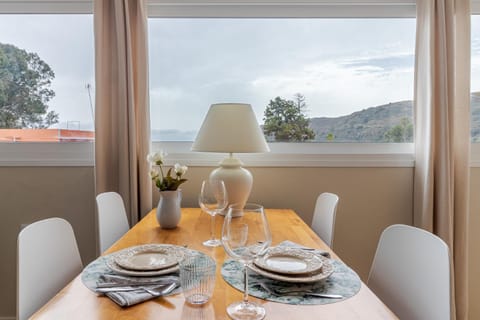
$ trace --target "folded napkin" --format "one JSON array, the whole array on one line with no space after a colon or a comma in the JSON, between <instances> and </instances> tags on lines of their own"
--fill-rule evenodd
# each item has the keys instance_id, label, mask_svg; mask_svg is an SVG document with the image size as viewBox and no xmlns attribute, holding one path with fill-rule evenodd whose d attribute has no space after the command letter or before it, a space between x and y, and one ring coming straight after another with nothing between
<instances>
[{"instance_id":1,"label":"folded napkin","mask_svg":"<svg viewBox=\"0 0 480 320\"><path fill-rule=\"evenodd\" d=\"M331 258L330 253L324 250L320 249L309 248L296 243L288 240L286 240L277 245L280 247L285 247L298 248L307 250L313 254L318 255L320 255L327 258Z\"/></svg>"},{"instance_id":2,"label":"folded napkin","mask_svg":"<svg viewBox=\"0 0 480 320\"><path fill-rule=\"evenodd\" d=\"M125 307L131 306L151 299L159 297L159 295L147 292L144 288L154 289L160 286L175 283L177 287L179 284L179 280L178 276L168 275L170 276L156 277L132 277L109 274L102 274L97 281L97 292L105 295L120 306ZM102 292L102 289L108 289L108 292Z\"/></svg>"},{"instance_id":3,"label":"folded napkin","mask_svg":"<svg viewBox=\"0 0 480 320\"><path fill-rule=\"evenodd\" d=\"M123 307L127 307L149 300L160 296L154 295L142 289L137 289L139 290L127 291L109 292L105 294L109 298L120 306Z\"/></svg>"}]
</instances>

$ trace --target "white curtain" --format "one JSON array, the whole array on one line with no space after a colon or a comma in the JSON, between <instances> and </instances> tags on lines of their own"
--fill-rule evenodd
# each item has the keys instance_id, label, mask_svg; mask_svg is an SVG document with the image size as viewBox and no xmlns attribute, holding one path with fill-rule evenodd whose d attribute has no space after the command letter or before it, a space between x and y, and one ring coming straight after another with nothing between
<instances>
[{"instance_id":1,"label":"white curtain","mask_svg":"<svg viewBox=\"0 0 480 320\"><path fill-rule=\"evenodd\" d=\"M416 153L414 187L414 224L438 235L449 245L452 259L452 319L468 319L468 267L467 252L469 201L470 114L470 0L418 0L417 5L417 32L415 76L415 137Z\"/></svg>"}]
</instances>

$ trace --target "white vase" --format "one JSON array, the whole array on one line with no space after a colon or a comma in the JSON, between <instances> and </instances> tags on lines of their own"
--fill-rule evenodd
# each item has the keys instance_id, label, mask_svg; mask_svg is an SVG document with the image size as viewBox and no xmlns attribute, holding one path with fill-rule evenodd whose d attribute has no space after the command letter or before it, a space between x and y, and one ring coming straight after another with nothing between
<instances>
[{"instance_id":1,"label":"white vase","mask_svg":"<svg viewBox=\"0 0 480 320\"><path fill-rule=\"evenodd\" d=\"M181 216L181 190L176 190L172 191L160 191L160 197L157 208L156 217L159 224L161 228L166 229L170 229L175 228L178 224L180 220Z\"/></svg>"}]
</instances>

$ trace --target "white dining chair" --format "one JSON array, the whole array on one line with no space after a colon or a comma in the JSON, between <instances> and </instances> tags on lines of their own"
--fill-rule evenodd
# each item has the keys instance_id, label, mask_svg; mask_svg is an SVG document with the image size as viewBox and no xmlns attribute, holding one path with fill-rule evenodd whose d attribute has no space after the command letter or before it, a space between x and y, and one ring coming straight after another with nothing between
<instances>
[{"instance_id":1,"label":"white dining chair","mask_svg":"<svg viewBox=\"0 0 480 320\"><path fill-rule=\"evenodd\" d=\"M339 198L336 194L326 192L320 194L317 198L312 221L311 227L315 232L329 247L333 246L334 233L336 214L337 207Z\"/></svg>"},{"instance_id":2,"label":"white dining chair","mask_svg":"<svg viewBox=\"0 0 480 320\"><path fill-rule=\"evenodd\" d=\"M17 241L17 320L23 320L28 318L37 310L48 301L77 275L82 271L82 263L72 227L66 220L59 218L50 218L32 223L20 231Z\"/></svg>"},{"instance_id":3,"label":"white dining chair","mask_svg":"<svg viewBox=\"0 0 480 320\"><path fill-rule=\"evenodd\" d=\"M98 238L99 242L99 252L102 253L107 249L123 235L129 230L129 226L123 199L117 192L105 192L96 196L97 210Z\"/></svg>"},{"instance_id":4,"label":"white dining chair","mask_svg":"<svg viewBox=\"0 0 480 320\"><path fill-rule=\"evenodd\" d=\"M415 227L404 225L393 225L386 228L381 235L370 272L368 280L368 285L375 293L400 319L417 320L445 320L450 319L450 260L448 247L442 239L427 231Z\"/></svg>"}]
</instances>

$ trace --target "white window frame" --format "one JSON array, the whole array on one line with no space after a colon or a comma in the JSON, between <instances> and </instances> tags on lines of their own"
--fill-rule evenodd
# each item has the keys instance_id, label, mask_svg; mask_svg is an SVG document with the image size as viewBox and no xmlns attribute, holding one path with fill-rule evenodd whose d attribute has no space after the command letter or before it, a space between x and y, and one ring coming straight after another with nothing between
<instances>
[{"instance_id":1,"label":"white window frame","mask_svg":"<svg viewBox=\"0 0 480 320\"><path fill-rule=\"evenodd\" d=\"M13 166L94 166L94 143L90 142L26 142L16 143L2 142L0 145L0 166L6 167ZM0 14L93 14L93 4L92 0L0 0Z\"/></svg>"},{"instance_id":2,"label":"white window frame","mask_svg":"<svg viewBox=\"0 0 480 320\"><path fill-rule=\"evenodd\" d=\"M376 17L389 18L398 18L415 17L416 13L415 0L371 0L367 1L353 0L331 1L325 0L310 0L298 2L285 0L264 0L260 2L253 0L240 1L220 0L190 0L186 1L150 0L149 11L149 18L333 18L372 18ZM268 143L272 152L261 154L236 154L246 165L260 167L414 167L414 143ZM152 142L152 150L158 150L163 149L169 153L166 164L180 162L192 166L216 166L220 160L224 158L224 154L198 153L190 151L191 142Z\"/></svg>"}]
</instances>

